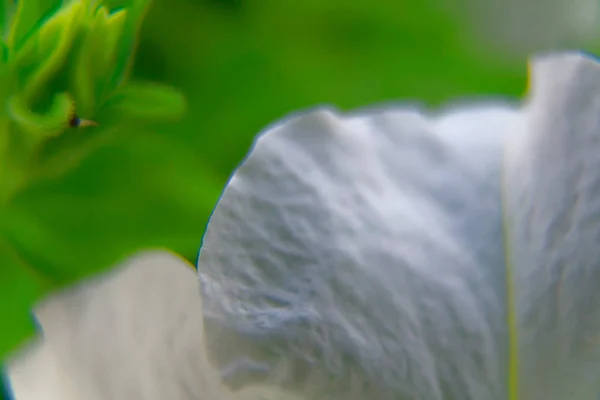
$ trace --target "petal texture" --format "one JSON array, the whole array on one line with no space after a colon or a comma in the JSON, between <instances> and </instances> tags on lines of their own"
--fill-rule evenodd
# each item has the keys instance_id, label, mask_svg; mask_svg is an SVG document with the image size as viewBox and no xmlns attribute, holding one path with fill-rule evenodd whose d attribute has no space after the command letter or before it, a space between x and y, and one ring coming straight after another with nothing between
<instances>
[{"instance_id":1,"label":"petal texture","mask_svg":"<svg viewBox=\"0 0 600 400\"><path fill-rule=\"evenodd\" d=\"M289 389L309 399L424 399L489 400L506 398L507 341L505 307L505 274L500 193L500 165L503 139L520 123L520 113L505 105L457 108L438 115L427 115L417 108L396 107L343 115L331 109L320 109L287 119L269 129L257 139L253 151L232 177L209 222L197 266L202 287L207 346L211 359L221 369L223 380L233 388L264 381Z\"/></svg>"},{"instance_id":2,"label":"petal texture","mask_svg":"<svg viewBox=\"0 0 600 400\"><path fill-rule=\"evenodd\" d=\"M128 259L115 271L60 293L44 301L35 313L43 330L43 338L24 356L15 360L8 370L16 400L105 400L204 399L217 400L221 399L214 377L206 366L202 338L201 301L194 272L186 262L167 252L147 251Z\"/></svg>"},{"instance_id":3,"label":"petal texture","mask_svg":"<svg viewBox=\"0 0 600 400\"><path fill-rule=\"evenodd\" d=\"M525 111L526 119L522 130L508 142L506 153L506 170L505 181L507 213L519 324L521 399L597 399L600 392L600 93L600 63L578 52L541 55L532 61L532 91Z\"/></svg>"}]
</instances>

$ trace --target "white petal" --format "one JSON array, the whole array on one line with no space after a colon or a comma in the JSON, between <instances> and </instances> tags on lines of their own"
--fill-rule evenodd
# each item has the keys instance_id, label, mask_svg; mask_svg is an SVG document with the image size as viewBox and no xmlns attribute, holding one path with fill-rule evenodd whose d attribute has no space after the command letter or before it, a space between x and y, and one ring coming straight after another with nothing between
<instances>
[{"instance_id":1,"label":"white petal","mask_svg":"<svg viewBox=\"0 0 600 400\"><path fill-rule=\"evenodd\" d=\"M82 398L82 391L77 389L77 382L68 375L60 361L51 347L45 346L40 341L31 345L21 353L20 357L10 363L9 371L11 392L15 400L101 400L92 392L88 392Z\"/></svg>"},{"instance_id":2,"label":"white petal","mask_svg":"<svg viewBox=\"0 0 600 400\"><path fill-rule=\"evenodd\" d=\"M205 364L202 339L201 299L194 270L186 263L168 252L143 252L125 261L115 272L60 293L43 302L36 313L44 333L43 339L32 350L9 366L9 375L16 400L89 400L218 399L216 380Z\"/></svg>"},{"instance_id":3,"label":"white petal","mask_svg":"<svg viewBox=\"0 0 600 400\"><path fill-rule=\"evenodd\" d=\"M525 130L511 140L506 153L506 183L507 217L513 253L512 265L514 270L519 320L521 391L523 399L597 399L600 388L600 63L579 53L564 53L537 57L532 64L532 93L527 109Z\"/></svg>"},{"instance_id":4,"label":"white petal","mask_svg":"<svg viewBox=\"0 0 600 400\"><path fill-rule=\"evenodd\" d=\"M259 137L250 155L233 176L211 218L200 255L198 267L204 296L206 338L210 357L222 370L224 380L234 387L265 380L297 392L309 399L424 399L489 400L506 398L507 339L505 325L505 278L500 195L500 162L503 138L519 123L520 114L506 105L451 110L445 115L429 116L414 108L377 109L353 115L342 115L331 109L320 109L283 121Z\"/></svg>"}]
</instances>

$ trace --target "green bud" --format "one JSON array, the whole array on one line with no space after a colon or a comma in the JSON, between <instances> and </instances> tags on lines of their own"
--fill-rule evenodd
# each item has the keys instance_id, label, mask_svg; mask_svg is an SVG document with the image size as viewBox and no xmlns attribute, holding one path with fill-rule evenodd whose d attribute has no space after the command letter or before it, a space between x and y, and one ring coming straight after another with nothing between
<instances>
[{"instance_id":1,"label":"green bud","mask_svg":"<svg viewBox=\"0 0 600 400\"><path fill-rule=\"evenodd\" d=\"M115 89L128 79L133 63L135 50L137 43L142 22L148 10L150 4L148 0L105 0L103 3L110 9L127 9L127 16L123 28L123 32L120 39L115 47L116 58L114 68L109 83L109 90Z\"/></svg>"},{"instance_id":2,"label":"green bud","mask_svg":"<svg viewBox=\"0 0 600 400\"><path fill-rule=\"evenodd\" d=\"M77 104L78 114L86 116L91 116L97 104L102 98L116 60L115 49L123 30L127 14L126 10L121 10L109 15L106 8L100 8L90 20L89 25L85 27L81 46L78 53L71 76L74 95Z\"/></svg>"},{"instance_id":3,"label":"green bud","mask_svg":"<svg viewBox=\"0 0 600 400\"><path fill-rule=\"evenodd\" d=\"M2 163L7 154L23 161L11 164L11 168L43 169L56 160L47 149L49 141L69 129L80 129L98 125L100 130L124 123L139 124L170 121L182 116L186 108L185 98L178 91L162 85L147 83L128 83L127 78L133 62L133 57L142 20L148 8L149 0L0 0L0 24L5 40L0 39L0 101L4 101L4 107L0 108L0 142L10 143L2 138L8 126L23 138L19 142L28 144L17 149L4 146L0 149L0 191L7 187L3 182L10 173ZM28 175L14 172L15 177ZM14 182L8 186L17 187ZM2 198L11 197L4 194Z\"/></svg>"},{"instance_id":4,"label":"green bud","mask_svg":"<svg viewBox=\"0 0 600 400\"><path fill-rule=\"evenodd\" d=\"M10 97L8 106L9 114L18 125L27 133L41 137L45 136L49 137L57 135L67 127L67 123L74 110L74 105L70 95L64 92L50 94L46 96L51 80L63 67L68 56L78 27L77 23L82 13L82 3L73 3L68 6L62 8L31 34L20 49L16 53L10 68L16 78L17 87L16 93Z\"/></svg>"},{"instance_id":5,"label":"green bud","mask_svg":"<svg viewBox=\"0 0 600 400\"><path fill-rule=\"evenodd\" d=\"M33 98L37 93L42 92L44 87L49 84L51 78L63 67L73 43L82 11L81 3L72 3L71 5L63 8L44 24L29 39L35 49L36 58L38 62L29 75L23 78L23 93L26 98Z\"/></svg>"}]
</instances>

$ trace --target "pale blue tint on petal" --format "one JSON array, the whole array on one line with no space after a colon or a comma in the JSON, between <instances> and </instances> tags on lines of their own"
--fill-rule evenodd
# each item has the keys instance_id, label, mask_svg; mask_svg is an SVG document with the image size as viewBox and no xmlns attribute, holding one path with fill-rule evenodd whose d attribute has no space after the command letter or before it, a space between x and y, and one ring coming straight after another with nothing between
<instances>
[{"instance_id":1,"label":"pale blue tint on petal","mask_svg":"<svg viewBox=\"0 0 600 400\"><path fill-rule=\"evenodd\" d=\"M508 144L506 154L506 169L507 219L512 248L519 327L521 400L574 400L597 399L600 392L600 63L578 52L541 55L532 61L532 90L526 109L527 118L522 131L515 134Z\"/></svg>"},{"instance_id":2,"label":"pale blue tint on petal","mask_svg":"<svg viewBox=\"0 0 600 400\"><path fill-rule=\"evenodd\" d=\"M209 222L198 264L204 302L207 348L213 361L221 368L227 380L235 370L244 378L245 364L263 372L263 377L252 376L246 384L266 381L302 394L306 399L441 400L506 400L507 342L505 306L505 275L500 194L500 165L503 139L520 121L519 113L506 105L457 108L440 115L428 116L419 109L399 106L345 115L331 109L319 109L284 120L260 136L245 163L235 172Z\"/></svg>"}]
</instances>

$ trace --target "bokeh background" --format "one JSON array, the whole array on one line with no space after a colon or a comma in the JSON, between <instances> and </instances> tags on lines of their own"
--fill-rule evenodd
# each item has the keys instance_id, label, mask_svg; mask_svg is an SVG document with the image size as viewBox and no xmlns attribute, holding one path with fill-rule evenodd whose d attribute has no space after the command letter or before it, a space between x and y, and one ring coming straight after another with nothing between
<instances>
[{"instance_id":1,"label":"bokeh background","mask_svg":"<svg viewBox=\"0 0 600 400\"><path fill-rule=\"evenodd\" d=\"M208 217L231 173L243 159L258 132L292 112L328 103L346 111L388 102L417 102L431 109L450 102L487 97L519 98L525 90L527 77L526 58L531 51L567 47L595 49L597 2L592 0L561 1L557 0L375 0L155 0L142 29L133 77L170 84L185 92L190 106L186 117L180 122L160 126L121 129L106 136L80 164L60 176L37 183L19 195L2 216L2 253L13 257L22 266L14 283L3 289L3 300L20 301L105 269L139 249L151 247L169 248L194 263ZM5 320L29 319L18 306ZM0 342L13 334L3 328Z\"/></svg>"}]
</instances>

